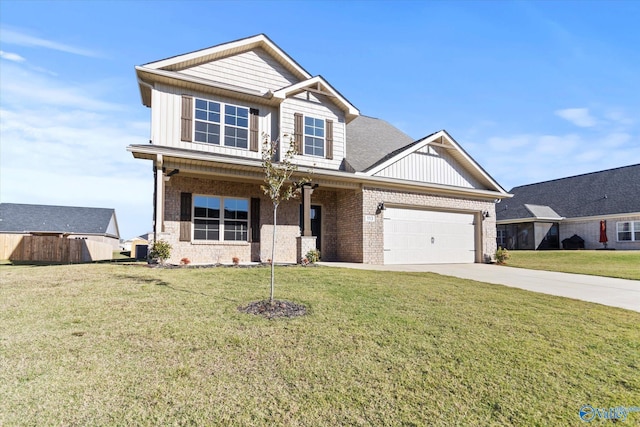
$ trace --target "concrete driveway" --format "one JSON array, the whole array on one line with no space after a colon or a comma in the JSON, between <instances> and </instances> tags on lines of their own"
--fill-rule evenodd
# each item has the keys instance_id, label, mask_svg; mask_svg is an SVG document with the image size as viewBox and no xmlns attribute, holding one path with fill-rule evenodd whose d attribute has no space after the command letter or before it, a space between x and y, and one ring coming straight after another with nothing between
<instances>
[{"instance_id":1,"label":"concrete driveway","mask_svg":"<svg viewBox=\"0 0 640 427\"><path fill-rule=\"evenodd\" d=\"M553 295L597 303L609 306L618 307L640 312L640 281L574 274L524 269L487 264L441 264L419 265L372 265L353 263L322 262L318 264L333 267L339 267L372 270L387 271L418 272L430 272L488 283L497 284Z\"/></svg>"}]
</instances>

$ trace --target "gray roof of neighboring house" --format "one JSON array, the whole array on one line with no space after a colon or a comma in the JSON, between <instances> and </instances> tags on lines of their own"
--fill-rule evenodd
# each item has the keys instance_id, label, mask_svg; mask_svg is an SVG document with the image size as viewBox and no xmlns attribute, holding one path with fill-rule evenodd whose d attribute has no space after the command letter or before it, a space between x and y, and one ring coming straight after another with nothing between
<instances>
[{"instance_id":1,"label":"gray roof of neighboring house","mask_svg":"<svg viewBox=\"0 0 640 427\"><path fill-rule=\"evenodd\" d=\"M346 160L351 167L359 172L367 169L397 150L407 146L415 142L412 138L387 122L383 120L366 116L359 116L347 125L347 141Z\"/></svg>"},{"instance_id":2,"label":"gray roof of neighboring house","mask_svg":"<svg viewBox=\"0 0 640 427\"><path fill-rule=\"evenodd\" d=\"M115 223L115 210L106 208L93 208L26 204L0 203L0 231L5 233L14 232L20 233L29 232L41 232L110 235L119 238L119 236L108 231L113 217ZM117 223L115 229L117 230Z\"/></svg>"},{"instance_id":3,"label":"gray roof of neighboring house","mask_svg":"<svg viewBox=\"0 0 640 427\"><path fill-rule=\"evenodd\" d=\"M588 217L593 216L640 212L640 164L636 164L602 171L516 187L509 192L515 195L496 206L496 216L498 221L515 219L534 218L531 211L527 209L525 205L547 206L560 216L567 218Z\"/></svg>"}]
</instances>

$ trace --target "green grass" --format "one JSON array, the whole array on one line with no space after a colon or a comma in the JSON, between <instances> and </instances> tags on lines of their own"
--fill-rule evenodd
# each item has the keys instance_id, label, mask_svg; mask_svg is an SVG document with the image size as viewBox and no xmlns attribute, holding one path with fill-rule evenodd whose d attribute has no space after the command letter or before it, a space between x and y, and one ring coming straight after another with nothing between
<instances>
[{"instance_id":1,"label":"green grass","mask_svg":"<svg viewBox=\"0 0 640 427\"><path fill-rule=\"evenodd\" d=\"M585 402L597 407L631 406L640 404L640 313L433 274L376 272L330 268L279 268L276 273L276 297L306 304L311 314L300 318L272 321L238 312L237 307L268 296L269 268L153 269L138 265L98 264L62 266L1 266L0 277L0 425L222 425L253 426L418 425L441 426L464 425L584 425L577 413ZM640 421L640 413L631 413L629 425Z\"/></svg>"},{"instance_id":2,"label":"green grass","mask_svg":"<svg viewBox=\"0 0 640 427\"><path fill-rule=\"evenodd\" d=\"M594 251L590 250L566 251L515 251L508 251L511 257L505 264L509 266L532 269L573 273L630 279L640 280L640 251Z\"/></svg>"}]
</instances>

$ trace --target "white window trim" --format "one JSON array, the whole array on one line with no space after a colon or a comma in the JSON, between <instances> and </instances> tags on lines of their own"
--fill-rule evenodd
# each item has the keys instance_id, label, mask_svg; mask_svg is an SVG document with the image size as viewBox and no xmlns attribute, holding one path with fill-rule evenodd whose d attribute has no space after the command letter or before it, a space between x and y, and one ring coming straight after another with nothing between
<instances>
[{"instance_id":1,"label":"white window trim","mask_svg":"<svg viewBox=\"0 0 640 427\"><path fill-rule=\"evenodd\" d=\"M640 229L636 229L635 225L640 223L640 221L628 220L630 221L620 221L616 222L616 241L619 243L623 243L636 242L640 240L635 239L635 233L640 231ZM621 224L630 224L630 229L629 231L631 235L631 240L620 240L620 233L628 231L621 231Z\"/></svg>"},{"instance_id":2,"label":"white window trim","mask_svg":"<svg viewBox=\"0 0 640 427\"><path fill-rule=\"evenodd\" d=\"M200 97L193 97L193 113L192 128L193 142L203 144L242 150L249 151L251 134L251 108L246 106ZM227 127L239 129L244 129L243 127L232 125L227 125L225 122L225 106L229 105L238 108L242 108L247 110L247 146L246 148L234 146L228 146L224 144L225 134L225 128ZM195 140L196 124L197 121L220 125L220 134L219 136L220 140L218 144L213 144ZM197 99L198 100L217 103L220 107L220 122L211 122L207 120L200 120L195 117Z\"/></svg>"},{"instance_id":3,"label":"white window trim","mask_svg":"<svg viewBox=\"0 0 640 427\"><path fill-rule=\"evenodd\" d=\"M192 212L191 237L191 243L196 244L249 244L250 232L249 227L251 223L251 201L249 198L235 197L225 197L216 195L204 194L194 194L192 198L192 204L191 208ZM218 218L219 224L219 240L195 239L195 219L207 219L200 217L196 217L195 212L195 201L196 197L218 198L220 201L220 217ZM224 240L224 224L225 220L224 215L224 201L229 199L234 200L242 200L247 201L247 236L247 240ZM243 220L234 220L237 221L245 221Z\"/></svg>"},{"instance_id":4,"label":"white window trim","mask_svg":"<svg viewBox=\"0 0 640 427\"><path fill-rule=\"evenodd\" d=\"M302 132L303 140L303 155L313 157L320 158L324 158L326 154L326 120L319 117L312 116L308 115L303 115L303 124L302 122L303 128ZM321 138L314 135L310 135L306 134L306 123L305 125L306 118L310 118L316 120L321 120L323 124L323 132L324 136ZM322 139L323 145L323 154L321 155L311 154L306 152L306 138L307 136L318 139Z\"/></svg>"}]
</instances>

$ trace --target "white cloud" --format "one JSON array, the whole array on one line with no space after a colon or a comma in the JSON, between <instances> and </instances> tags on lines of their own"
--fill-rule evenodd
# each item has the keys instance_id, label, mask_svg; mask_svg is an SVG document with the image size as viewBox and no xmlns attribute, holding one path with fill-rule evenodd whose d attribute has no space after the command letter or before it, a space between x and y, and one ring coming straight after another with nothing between
<instances>
[{"instance_id":1,"label":"white cloud","mask_svg":"<svg viewBox=\"0 0 640 427\"><path fill-rule=\"evenodd\" d=\"M38 47L55 50L72 54L90 57L100 57L101 55L97 52L61 43L30 35L22 31L9 28L3 27L1 31L3 43L12 45L16 45L28 47Z\"/></svg>"},{"instance_id":2,"label":"white cloud","mask_svg":"<svg viewBox=\"0 0 640 427\"><path fill-rule=\"evenodd\" d=\"M18 54L9 52L1 51L0 49L0 58L16 62L24 62L26 58L24 58Z\"/></svg>"},{"instance_id":3,"label":"white cloud","mask_svg":"<svg viewBox=\"0 0 640 427\"><path fill-rule=\"evenodd\" d=\"M58 80L52 79L50 75L37 74L14 64L8 64L3 67L3 77L0 81L0 87L3 97L3 107L7 104L29 106L36 104L53 106L57 108L64 107L79 108L92 111L121 110L122 106L101 100L95 96L95 91L81 86L64 83Z\"/></svg>"},{"instance_id":4,"label":"white cloud","mask_svg":"<svg viewBox=\"0 0 640 427\"><path fill-rule=\"evenodd\" d=\"M149 165L135 159L126 150L127 145L147 142L149 135L147 113L142 107L138 115L129 107L98 98L103 93L118 91L118 82L103 83L94 82L86 86L62 81L58 78L36 73L11 63L4 67L0 87L2 94L2 104L0 110L0 195L3 202L52 204L115 208L123 238L149 231L151 224L152 179Z\"/></svg>"},{"instance_id":5,"label":"white cloud","mask_svg":"<svg viewBox=\"0 0 640 427\"><path fill-rule=\"evenodd\" d=\"M491 136L484 139L484 143L477 141L470 143L462 142L463 146L507 191L515 186L539 182L633 164L640 158L640 145L637 141L639 137L637 132L615 132L608 128L597 131L590 130L586 133L575 133L560 135L544 134L530 134Z\"/></svg>"},{"instance_id":6,"label":"white cloud","mask_svg":"<svg viewBox=\"0 0 640 427\"><path fill-rule=\"evenodd\" d=\"M587 108L569 108L555 111L556 115L568 121L577 126L582 127L592 127L597 124L597 120L591 116Z\"/></svg>"}]
</instances>

